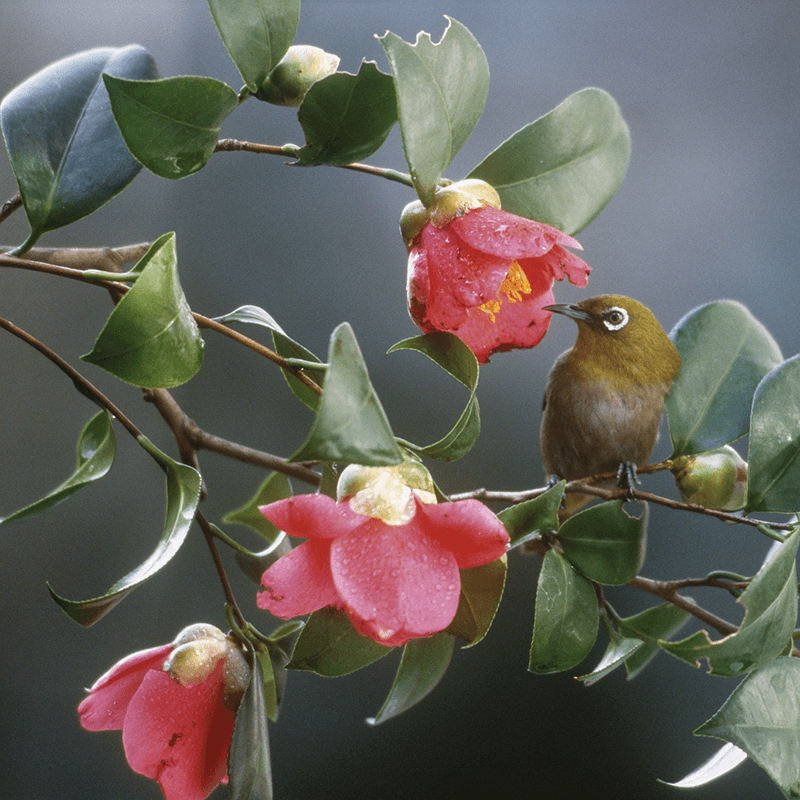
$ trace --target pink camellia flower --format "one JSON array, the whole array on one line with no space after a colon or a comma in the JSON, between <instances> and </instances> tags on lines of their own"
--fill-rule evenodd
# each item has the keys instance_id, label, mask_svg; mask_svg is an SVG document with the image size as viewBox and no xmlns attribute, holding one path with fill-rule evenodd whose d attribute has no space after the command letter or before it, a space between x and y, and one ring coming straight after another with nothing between
<instances>
[{"instance_id":1,"label":"pink camellia flower","mask_svg":"<svg viewBox=\"0 0 800 800\"><path fill-rule=\"evenodd\" d=\"M537 346L547 331L552 314L544 308L553 303L552 285L566 276L575 286L586 287L591 267L564 246L583 249L575 239L550 226L502 211L496 191L483 181L465 180L438 190L433 205L426 209L418 202L408 204L401 217L401 231L409 251L407 286L409 314L423 332L450 331L463 340L481 363L485 363L494 352Z\"/></svg>"},{"instance_id":2,"label":"pink camellia flower","mask_svg":"<svg viewBox=\"0 0 800 800\"><path fill-rule=\"evenodd\" d=\"M432 482L423 465L411 462L396 467L376 468L349 465L342 474L338 486L338 502L324 495L301 495L262 506L260 512L287 534L309 539L267 569L261 580L266 590L258 594L258 606L284 619L331 606L345 610L359 632L386 646L402 645L412 638L424 637L445 629L455 617L460 595L460 570L489 563L505 555L509 538L503 525L492 512L475 499L437 505Z\"/></svg>"},{"instance_id":3,"label":"pink camellia flower","mask_svg":"<svg viewBox=\"0 0 800 800\"><path fill-rule=\"evenodd\" d=\"M121 660L96 682L78 708L82 726L91 731L121 729L126 757L132 770L158 781L167 800L203 800L222 782L226 781L227 761L235 714L250 678L251 668L238 645L214 626L201 624L185 628L173 643L135 653Z\"/></svg>"}]
</instances>

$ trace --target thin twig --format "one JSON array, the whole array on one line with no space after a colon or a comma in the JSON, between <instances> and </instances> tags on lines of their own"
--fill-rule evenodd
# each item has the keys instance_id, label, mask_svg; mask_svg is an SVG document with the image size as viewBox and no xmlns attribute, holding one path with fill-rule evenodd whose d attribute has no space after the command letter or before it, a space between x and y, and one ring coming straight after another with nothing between
<instances>
[{"instance_id":1,"label":"thin twig","mask_svg":"<svg viewBox=\"0 0 800 800\"><path fill-rule=\"evenodd\" d=\"M22 260L31 261L66 267L81 271L88 269L113 272L120 271L123 265L139 260L152 245L148 241L136 244L117 247L81 248L47 248L35 247L18 257ZM0 246L0 253L5 253L14 248L6 246Z\"/></svg>"},{"instance_id":2,"label":"thin twig","mask_svg":"<svg viewBox=\"0 0 800 800\"><path fill-rule=\"evenodd\" d=\"M2 222L6 219L23 205L21 194L17 193L8 200L4 202L0 209L0 222Z\"/></svg>"}]
</instances>

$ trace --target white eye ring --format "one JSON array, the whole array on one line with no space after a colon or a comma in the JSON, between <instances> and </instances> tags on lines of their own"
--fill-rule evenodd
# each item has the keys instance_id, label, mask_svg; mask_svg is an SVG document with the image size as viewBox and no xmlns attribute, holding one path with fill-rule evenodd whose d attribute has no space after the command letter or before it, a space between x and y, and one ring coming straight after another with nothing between
<instances>
[{"instance_id":1,"label":"white eye ring","mask_svg":"<svg viewBox=\"0 0 800 800\"><path fill-rule=\"evenodd\" d=\"M625 327L629 320L628 312L623 307L613 306L603 313L603 325L610 331L617 331ZM612 321L612 319L619 321Z\"/></svg>"}]
</instances>

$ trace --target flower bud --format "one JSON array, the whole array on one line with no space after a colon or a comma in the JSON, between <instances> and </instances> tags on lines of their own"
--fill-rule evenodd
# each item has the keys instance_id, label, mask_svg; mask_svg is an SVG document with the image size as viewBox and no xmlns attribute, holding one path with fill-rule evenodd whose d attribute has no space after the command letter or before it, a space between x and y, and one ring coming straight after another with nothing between
<instances>
[{"instance_id":1,"label":"flower bud","mask_svg":"<svg viewBox=\"0 0 800 800\"><path fill-rule=\"evenodd\" d=\"M689 456L683 456L673 460L672 471L681 496L685 501L724 511L733 511L742 509L745 505L747 493L747 464L732 447L726 445L719 449Z\"/></svg>"},{"instance_id":2,"label":"flower bud","mask_svg":"<svg viewBox=\"0 0 800 800\"><path fill-rule=\"evenodd\" d=\"M402 211L400 221L401 234L408 249L429 219L436 228L445 228L457 217L477 208L488 206L500 209L501 205L499 195L491 185L478 179L467 179L436 189L434 201L428 209L419 201L410 202Z\"/></svg>"},{"instance_id":3,"label":"flower bud","mask_svg":"<svg viewBox=\"0 0 800 800\"><path fill-rule=\"evenodd\" d=\"M269 74L255 95L259 99L273 104L293 107L300 106L307 92L315 82L335 72L340 62L339 57L328 53L317 47L304 45L296 45L289 48L285 55Z\"/></svg>"},{"instance_id":4,"label":"flower bud","mask_svg":"<svg viewBox=\"0 0 800 800\"><path fill-rule=\"evenodd\" d=\"M182 686L195 686L208 680L215 670L220 660L224 660L223 675L224 694L223 701L228 708L235 710L238 706L250 679L251 669L246 657L238 643L214 626L205 624L195 624L184 629L173 642L173 650L161 668Z\"/></svg>"},{"instance_id":5,"label":"flower bud","mask_svg":"<svg viewBox=\"0 0 800 800\"><path fill-rule=\"evenodd\" d=\"M406 525L416 512L415 497L424 503L436 503L433 481L426 468L417 461L409 461L399 465L387 467L370 467L352 464L343 471L337 486L337 502L348 500L351 509L360 514L380 519L388 525Z\"/></svg>"}]
</instances>

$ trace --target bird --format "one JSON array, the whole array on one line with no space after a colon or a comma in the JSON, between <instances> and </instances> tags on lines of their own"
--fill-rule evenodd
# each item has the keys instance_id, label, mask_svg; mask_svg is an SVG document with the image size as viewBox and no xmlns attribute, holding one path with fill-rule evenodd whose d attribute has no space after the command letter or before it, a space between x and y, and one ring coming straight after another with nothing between
<instances>
[{"instance_id":1,"label":"bird","mask_svg":"<svg viewBox=\"0 0 800 800\"><path fill-rule=\"evenodd\" d=\"M549 305L546 310L574 319L579 329L575 345L557 358L548 376L544 398L540 434L541 457L550 486L562 479L573 480L616 471L618 484L633 496L633 483L638 481L635 469L647 463L655 446L666 397L679 370L681 359L677 349L652 312L639 301L620 295L599 295L574 304ZM591 500L590 495L571 493L566 496L559 516L562 521ZM614 486L614 479L599 485Z\"/></svg>"}]
</instances>

